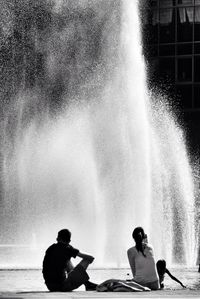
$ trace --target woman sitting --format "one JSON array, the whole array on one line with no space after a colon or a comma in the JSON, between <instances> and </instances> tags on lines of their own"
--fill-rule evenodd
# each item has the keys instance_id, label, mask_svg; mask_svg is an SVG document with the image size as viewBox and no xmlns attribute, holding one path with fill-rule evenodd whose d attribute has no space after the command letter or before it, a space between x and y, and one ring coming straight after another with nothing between
<instances>
[{"instance_id":1,"label":"woman sitting","mask_svg":"<svg viewBox=\"0 0 200 299\"><path fill-rule=\"evenodd\" d=\"M159 289L159 278L157 273L156 266L154 258L153 248L145 242L145 240L146 236L142 227L136 227L133 232L132 235L136 245L128 249L127 253L130 266L133 276L133 280L138 283L153 290L155 290Z\"/></svg>"}]
</instances>

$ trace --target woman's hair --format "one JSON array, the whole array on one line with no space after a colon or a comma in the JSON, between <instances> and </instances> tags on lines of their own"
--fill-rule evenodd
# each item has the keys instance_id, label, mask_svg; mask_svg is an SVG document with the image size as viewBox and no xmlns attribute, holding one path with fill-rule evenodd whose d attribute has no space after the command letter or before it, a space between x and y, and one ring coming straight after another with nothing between
<instances>
[{"instance_id":1,"label":"woman's hair","mask_svg":"<svg viewBox=\"0 0 200 299\"><path fill-rule=\"evenodd\" d=\"M136 245L136 248L139 253L139 251L142 252L143 256L146 257L146 255L144 253L143 243L142 241L144 240L145 236L144 229L141 227L136 227L133 231L132 236L135 241Z\"/></svg>"}]
</instances>

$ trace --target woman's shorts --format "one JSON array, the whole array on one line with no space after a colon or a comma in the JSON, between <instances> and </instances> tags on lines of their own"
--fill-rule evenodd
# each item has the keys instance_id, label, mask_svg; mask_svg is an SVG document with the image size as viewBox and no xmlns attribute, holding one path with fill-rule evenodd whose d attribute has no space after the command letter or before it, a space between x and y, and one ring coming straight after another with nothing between
<instances>
[{"instance_id":1,"label":"woman's shorts","mask_svg":"<svg viewBox=\"0 0 200 299\"><path fill-rule=\"evenodd\" d=\"M159 281L153 281L155 282L150 282L145 284L145 286L146 286L152 290L158 290L160 288L159 283Z\"/></svg>"}]
</instances>

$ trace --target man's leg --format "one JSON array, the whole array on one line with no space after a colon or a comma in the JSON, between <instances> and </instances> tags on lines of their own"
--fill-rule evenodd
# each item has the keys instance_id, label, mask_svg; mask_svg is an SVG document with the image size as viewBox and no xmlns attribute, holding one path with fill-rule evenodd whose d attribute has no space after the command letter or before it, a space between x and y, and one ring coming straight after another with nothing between
<instances>
[{"instance_id":1,"label":"man's leg","mask_svg":"<svg viewBox=\"0 0 200 299\"><path fill-rule=\"evenodd\" d=\"M66 265L66 269L67 273L68 273L74 269L74 267L71 261L68 261Z\"/></svg>"},{"instance_id":2,"label":"man's leg","mask_svg":"<svg viewBox=\"0 0 200 299\"><path fill-rule=\"evenodd\" d=\"M80 263L74 267L73 270L68 273L68 275L63 284L62 291L66 292L71 291L78 288L79 287L83 284L87 283L87 282L89 279L89 277L83 265L85 266L85 263Z\"/></svg>"},{"instance_id":3,"label":"man's leg","mask_svg":"<svg viewBox=\"0 0 200 299\"><path fill-rule=\"evenodd\" d=\"M53 292L57 292L62 291L62 285L57 283L46 283L48 282L45 283L49 291Z\"/></svg>"},{"instance_id":4,"label":"man's leg","mask_svg":"<svg viewBox=\"0 0 200 299\"><path fill-rule=\"evenodd\" d=\"M89 264L90 264L92 263L85 259L82 259L80 263L77 265L81 265L85 270L88 268Z\"/></svg>"},{"instance_id":5,"label":"man's leg","mask_svg":"<svg viewBox=\"0 0 200 299\"><path fill-rule=\"evenodd\" d=\"M84 283L86 290L87 291L91 291L96 290L97 284L94 283L89 281L88 279L88 281ZM87 261L89 260L84 259L78 264L80 265L86 270L91 262Z\"/></svg>"},{"instance_id":6,"label":"man's leg","mask_svg":"<svg viewBox=\"0 0 200 299\"><path fill-rule=\"evenodd\" d=\"M72 270L68 273L68 277L65 282L63 286L63 291L70 291L75 289L79 287L83 284L84 284L87 291L92 290L96 290L96 287L97 285L89 281L89 277L86 271L86 270L91 262L85 259L83 259L77 266L72 269L73 266L72 263L68 263L66 270L71 268Z\"/></svg>"},{"instance_id":7,"label":"man's leg","mask_svg":"<svg viewBox=\"0 0 200 299\"><path fill-rule=\"evenodd\" d=\"M80 263L77 265L81 265L85 270L88 268L89 264L90 264L92 263L85 259L82 259ZM68 261L66 267L66 269L67 273L71 272L74 268L74 267L71 261Z\"/></svg>"}]
</instances>

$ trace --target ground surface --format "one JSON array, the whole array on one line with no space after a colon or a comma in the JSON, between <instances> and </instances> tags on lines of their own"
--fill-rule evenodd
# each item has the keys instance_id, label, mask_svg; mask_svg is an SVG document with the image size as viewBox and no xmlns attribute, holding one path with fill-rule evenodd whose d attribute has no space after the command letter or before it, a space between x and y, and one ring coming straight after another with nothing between
<instances>
[{"instance_id":1,"label":"ground surface","mask_svg":"<svg viewBox=\"0 0 200 299\"><path fill-rule=\"evenodd\" d=\"M89 299L96 298L121 298L119 299L128 298L189 298L200 298L200 290L195 290L186 289L182 290L170 290L146 292L139 293L134 292L122 293L107 293L109 292L104 293L92 292L78 291L74 291L70 293L61 293L39 292L19 292L15 293L11 292L0 293L0 297L1 299L6 298L13 298L11 299L20 298L36 298L40 299L53 298L67 298L71 299L73 298L82 299L91 298Z\"/></svg>"},{"instance_id":2,"label":"ground surface","mask_svg":"<svg viewBox=\"0 0 200 299\"><path fill-rule=\"evenodd\" d=\"M88 292L84 291L84 287L80 287L78 290L68 293L52 293L48 292L44 284L43 279L41 274L41 270L0 270L0 298L11 299L19 299L34 298L43 299L60 298L73 299L110 298L161 298L200 298L200 273L197 272L197 269L170 269L172 273L180 279L188 288L184 289L178 284L170 280L166 275L165 284L166 289L161 291L141 292L126 292L116 293L110 292L102 293L91 291L93 292ZM92 270L88 271L92 281L99 283L110 278L115 278L126 279L130 274L127 269L103 269L99 270Z\"/></svg>"}]
</instances>

